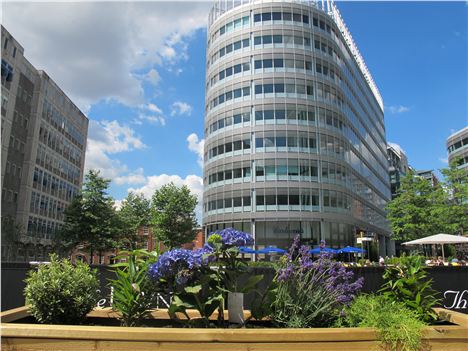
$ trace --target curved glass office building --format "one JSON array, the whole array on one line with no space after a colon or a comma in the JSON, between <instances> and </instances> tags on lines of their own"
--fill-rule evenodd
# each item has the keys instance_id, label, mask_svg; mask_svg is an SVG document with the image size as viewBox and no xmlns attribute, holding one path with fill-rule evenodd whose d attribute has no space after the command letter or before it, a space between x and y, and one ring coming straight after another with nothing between
<instances>
[{"instance_id":1,"label":"curved glass office building","mask_svg":"<svg viewBox=\"0 0 468 351\"><path fill-rule=\"evenodd\" d=\"M348 30L333 2L233 0L216 2L209 16L207 52L204 179L204 223L206 233L231 226L251 233L255 236L257 248L269 245L287 247L295 235L300 234L303 240L314 246L324 239L330 248L356 244L356 236L363 233L379 242L381 254L388 254L390 232L385 219L384 207L390 196L382 99Z\"/></svg>"}]
</instances>

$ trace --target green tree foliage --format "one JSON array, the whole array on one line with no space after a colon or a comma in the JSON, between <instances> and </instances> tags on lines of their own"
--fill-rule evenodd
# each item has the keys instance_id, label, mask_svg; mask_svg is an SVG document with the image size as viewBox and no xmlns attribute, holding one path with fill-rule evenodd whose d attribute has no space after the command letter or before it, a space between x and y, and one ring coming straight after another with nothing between
<instances>
[{"instance_id":1,"label":"green tree foliage","mask_svg":"<svg viewBox=\"0 0 468 351\"><path fill-rule=\"evenodd\" d=\"M387 208L388 213L387 217L391 224L394 239L407 241L439 233L460 234L466 233L468 226L468 171L457 168L458 162L455 158L448 168L440 170L444 177L442 181L434 186L427 180L417 176L410 172L403 178L397 197L388 203Z\"/></svg>"},{"instance_id":2,"label":"green tree foliage","mask_svg":"<svg viewBox=\"0 0 468 351\"><path fill-rule=\"evenodd\" d=\"M397 197L388 203L387 208L388 213L387 217L390 222L394 240L400 240L407 241L417 239L428 235L435 234L440 230L441 226L440 224L441 220L437 217L432 217L433 213L437 211L440 200L440 193L431 184L428 180L414 175L410 170L406 176L402 178L400 187Z\"/></svg>"},{"instance_id":3,"label":"green tree foliage","mask_svg":"<svg viewBox=\"0 0 468 351\"><path fill-rule=\"evenodd\" d=\"M155 192L152 199L152 204L151 213L154 232L158 240L162 241L168 249L176 247L193 240L195 236L195 228L197 224L194 210L197 204L197 200L196 196L192 194L187 186L178 187L172 183L165 185Z\"/></svg>"},{"instance_id":4,"label":"green tree foliage","mask_svg":"<svg viewBox=\"0 0 468 351\"><path fill-rule=\"evenodd\" d=\"M125 200L123 200L120 210L117 212L119 221L120 231L120 240L122 245L132 250L137 249L143 238L137 234L140 227L150 225L151 219L151 206L150 201L146 199L142 194L137 194L130 192Z\"/></svg>"},{"instance_id":5,"label":"green tree foliage","mask_svg":"<svg viewBox=\"0 0 468 351\"><path fill-rule=\"evenodd\" d=\"M114 207L114 201L107 193L110 180L104 178L99 175L99 171L91 170L86 175L81 194L77 195L65 211L65 219L63 228L60 237L61 241L70 248L75 247L78 243L86 244L92 256L95 251L100 253L108 249L116 247L116 242L118 238L118 225L117 218Z\"/></svg>"},{"instance_id":6,"label":"green tree foliage","mask_svg":"<svg viewBox=\"0 0 468 351\"><path fill-rule=\"evenodd\" d=\"M20 236L26 234L22 225L16 222L14 218L10 216L5 216L1 218L1 238L2 246L7 248L2 251L2 260L7 261L15 255L15 245L19 242Z\"/></svg>"},{"instance_id":7,"label":"green tree foliage","mask_svg":"<svg viewBox=\"0 0 468 351\"><path fill-rule=\"evenodd\" d=\"M443 185L441 188L443 202L438 214L441 217L445 219L445 232L453 234L463 234L467 232L468 228L468 172L464 169L460 169L457 167L459 163L457 158L450 163L449 167L440 170L444 177Z\"/></svg>"}]
</instances>

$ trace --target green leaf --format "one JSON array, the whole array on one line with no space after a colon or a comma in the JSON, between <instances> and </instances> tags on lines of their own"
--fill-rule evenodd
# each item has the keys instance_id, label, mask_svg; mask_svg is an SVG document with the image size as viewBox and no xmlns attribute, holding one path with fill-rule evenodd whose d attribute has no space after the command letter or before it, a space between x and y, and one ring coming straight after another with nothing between
<instances>
[{"instance_id":1,"label":"green leaf","mask_svg":"<svg viewBox=\"0 0 468 351\"><path fill-rule=\"evenodd\" d=\"M254 289L257 284L262 280L264 276L262 275L256 275L254 276L250 276L246 283L244 285L241 289L240 292L245 293L247 293Z\"/></svg>"},{"instance_id":2,"label":"green leaf","mask_svg":"<svg viewBox=\"0 0 468 351\"><path fill-rule=\"evenodd\" d=\"M189 286L184 289L187 293L192 294L199 294L202 289L202 285L198 285L194 286Z\"/></svg>"}]
</instances>

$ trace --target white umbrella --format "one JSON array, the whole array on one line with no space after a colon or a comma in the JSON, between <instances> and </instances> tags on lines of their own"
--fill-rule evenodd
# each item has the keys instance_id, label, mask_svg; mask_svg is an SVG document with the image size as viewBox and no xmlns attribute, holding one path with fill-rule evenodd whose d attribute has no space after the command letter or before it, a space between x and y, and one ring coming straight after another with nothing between
<instances>
[{"instance_id":1,"label":"white umbrella","mask_svg":"<svg viewBox=\"0 0 468 351\"><path fill-rule=\"evenodd\" d=\"M443 259L445 259L444 255L444 251L443 244L455 244L464 243L468 244L468 237L452 235L448 234L437 234L434 235L415 240L403 243L402 245L413 245L436 244L440 244L442 247L442 251Z\"/></svg>"}]
</instances>

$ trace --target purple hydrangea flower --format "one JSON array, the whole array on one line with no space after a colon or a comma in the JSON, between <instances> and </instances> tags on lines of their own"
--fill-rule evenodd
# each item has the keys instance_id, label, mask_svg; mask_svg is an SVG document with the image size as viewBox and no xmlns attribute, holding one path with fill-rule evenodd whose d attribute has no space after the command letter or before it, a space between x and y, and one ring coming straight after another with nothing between
<instances>
[{"instance_id":1,"label":"purple hydrangea flower","mask_svg":"<svg viewBox=\"0 0 468 351\"><path fill-rule=\"evenodd\" d=\"M208 264L215 261L217 259L216 258L213 254L213 249L210 245L206 244L205 244L203 248L198 249L193 252L194 257L197 262L199 262L199 266Z\"/></svg>"},{"instance_id":2,"label":"purple hydrangea flower","mask_svg":"<svg viewBox=\"0 0 468 351\"><path fill-rule=\"evenodd\" d=\"M148 272L150 277L156 281L159 281L160 279L171 280L182 270L191 270L202 265L202 255L196 254L192 251L184 249L173 249L164 253L159 257L158 261L150 266Z\"/></svg>"},{"instance_id":3,"label":"purple hydrangea flower","mask_svg":"<svg viewBox=\"0 0 468 351\"><path fill-rule=\"evenodd\" d=\"M217 234L221 236L222 242L224 248L229 247L233 247L250 246L254 244L254 239L250 234L230 228L227 228L220 231L215 232L210 235Z\"/></svg>"}]
</instances>

